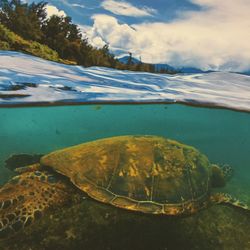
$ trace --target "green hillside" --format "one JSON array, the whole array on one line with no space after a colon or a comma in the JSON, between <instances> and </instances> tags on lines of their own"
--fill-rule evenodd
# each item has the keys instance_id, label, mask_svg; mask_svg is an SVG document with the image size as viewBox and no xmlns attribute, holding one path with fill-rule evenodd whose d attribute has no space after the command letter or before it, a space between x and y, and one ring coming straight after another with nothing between
<instances>
[{"instance_id":1,"label":"green hillside","mask_svg":"<svg viewBox=\"0 0 250 250\"><path fill-rule=\"evenodd\" d=\"M74 63L66 60L62 60L59 56L58 53L47 46L37 42L33 41L29 41L24 39L18 35L8 29L1 24L0 25L0 49L3 50L11 50L24 52L29 54L49 60L59 62L70 64Z\"/></svg>"}]
</instances>

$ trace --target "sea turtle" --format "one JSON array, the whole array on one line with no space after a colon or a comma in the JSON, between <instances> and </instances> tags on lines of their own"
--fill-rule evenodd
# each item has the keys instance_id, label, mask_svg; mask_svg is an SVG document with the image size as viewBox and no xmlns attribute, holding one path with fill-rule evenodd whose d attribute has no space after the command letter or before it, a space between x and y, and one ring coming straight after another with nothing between
<instances>
[{"instance_id":1,"label":"sea turtle","mask_svg":"<svg viewBox=\"0 0 250 250\"><path fill-rule=\"evenodd\" d=\"M0 189L0 237L5 238L31 224L33 220L39 217L50 208L62 205L71 200L74 193L84 193L96 200L124 209L151 214L176 215L186 215L193 214L212 203L228 203L248 210L248 207L227 195L222 193L212 193L212 187L224 186L229 168L222 169L216 165L210 163L206 156L193 147L182 144L176 141L156 136L118 136L85 143L50 153L42 157L39 163L18 169L19 174L11 180Z\"/></svg>"}]
</instances>

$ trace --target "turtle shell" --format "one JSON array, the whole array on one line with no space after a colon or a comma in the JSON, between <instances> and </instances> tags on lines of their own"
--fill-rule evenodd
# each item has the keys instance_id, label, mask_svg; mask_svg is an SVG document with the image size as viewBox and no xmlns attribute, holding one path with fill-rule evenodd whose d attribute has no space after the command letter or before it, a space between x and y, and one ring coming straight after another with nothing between
<instances>
[{"instance_id":1,"label":"turtle shell","mask_svg":"<svg viewBox=\"0 0 250 250\"><path fill-rule=\"evenodd\" d=\"M203 207L207 205L210 187L210 164L206 156L200 153L197 149L166 138L155 136L120 136L97 140L50 153L41 159L42 166L47 166L52 168L57 172L70 178L71 182L81 190L85 192L91 197L99 201L111 204L118 207L146 213L174 215L181 214L190 214L195 212Z\"/></svg>"}]
</instances>

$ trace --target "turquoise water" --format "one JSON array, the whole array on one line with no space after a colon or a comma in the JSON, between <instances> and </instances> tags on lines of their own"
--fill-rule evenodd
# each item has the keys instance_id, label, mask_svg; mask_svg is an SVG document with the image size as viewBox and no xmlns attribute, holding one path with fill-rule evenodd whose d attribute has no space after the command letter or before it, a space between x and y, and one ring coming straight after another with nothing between
<instances>
[{"instance_id":1,"label":"turquoise water","mask_svg":"<svg viewBox=\"0 0 250 250\"><path fill-rule=\"evenodd\" d=\"M25 153L46 153L58 149L87 141L110 136L132 134L145 134L158 135L168 137L196 147L208 156L211 162L220 163L227 163L233 166L235 170L235 174L242 183L250 183L250 114L237 112L228 110L203 108L192 107L181 105L160 105L105 105L97 106L93 105L73 106L23 108L0 108L0 115L0 183L5 182L11 174L8 170L4 168L4 161L10 154Z\"/></svg>"}]
</instances>

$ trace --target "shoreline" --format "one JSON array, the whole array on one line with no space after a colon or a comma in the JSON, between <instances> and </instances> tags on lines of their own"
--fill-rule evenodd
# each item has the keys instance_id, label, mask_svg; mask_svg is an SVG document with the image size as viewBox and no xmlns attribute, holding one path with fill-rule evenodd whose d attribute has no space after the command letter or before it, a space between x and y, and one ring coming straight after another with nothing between
<instances>
[{"instance_id":1,"label":"shoreline","mask_svg":"<svg viewBox=\"0 0 250 250\"><path fill-rule=\"evenodd\" d=\"M196 107L212 109L220 109L227 110L244 113L250 113L250 110L243 109L237 108L232 108L218 105L210 103L190 103L182 101L142 101L144 102L135 101L131 102L127 101L93 101L77 102L71 101L67 102L63 101L59 101L57 102L36 102L26 103L4 104L0 104L0 109L5 108L16 108L43 107L70 106L74 106L95 105L157 105L161 104L170 105L178 104L192 107Z\"/></svg>"}]
</instances>

